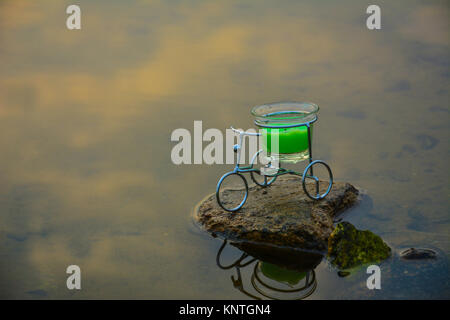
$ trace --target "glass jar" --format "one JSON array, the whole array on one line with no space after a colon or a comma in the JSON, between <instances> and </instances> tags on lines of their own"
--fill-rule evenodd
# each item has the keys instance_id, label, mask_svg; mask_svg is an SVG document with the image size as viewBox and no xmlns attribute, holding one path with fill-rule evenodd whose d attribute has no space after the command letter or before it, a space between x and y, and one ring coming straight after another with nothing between
<instances>
[{"instance_id":1,"label":"glass jar","mask_svg":"<svg viewBox=\"0 0 450 320\"><path fill-rule=\"evenodd\" d=\"M255 119L255 124L259 127L262 134L262 148L269 158L274 161L293 163L309 159L309 144L312 139L312 125L317 119L317 113L319 108L316 104L303 102L278 102L257 106L252 108L251 112ZM309 124L310 130L307 129Z\"/></svg>"}]
</instances>

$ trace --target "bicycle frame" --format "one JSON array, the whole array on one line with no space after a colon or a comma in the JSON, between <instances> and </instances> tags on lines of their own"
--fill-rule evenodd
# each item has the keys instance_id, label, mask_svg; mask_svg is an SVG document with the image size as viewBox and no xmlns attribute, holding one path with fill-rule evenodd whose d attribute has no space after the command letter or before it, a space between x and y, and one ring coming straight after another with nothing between
<instances>
[{"instance_id":1,"label":"bicycle frame","mask_svg":"<svg viewBox=\"0 0 450 320\"><path fill-rule=\"evenodd\" d=\"M253 169L253 165L252 165L245 167L240 167L241 151L243 143L244 136L261 136L261 133L247 132L239 130L236 129L231 126L231 130L236 133L239 134L239 143L233 146L233 147L237 154L237 158L236 165L233 171L231 172L238 173L255 172L259 172L259 170L255 169ZM255 160L257 156L262 150L262 149L254 154L251 161L252 164L254 160Z\"/></svg>"}]
</instances>

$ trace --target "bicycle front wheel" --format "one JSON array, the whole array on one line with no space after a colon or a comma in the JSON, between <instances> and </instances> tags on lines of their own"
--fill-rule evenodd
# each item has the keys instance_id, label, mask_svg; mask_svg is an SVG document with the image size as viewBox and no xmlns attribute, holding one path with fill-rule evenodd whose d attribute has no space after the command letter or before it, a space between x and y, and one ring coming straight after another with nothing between
<instances>
[{"instance_id":1,"label":"bicycle front wheel","mask_svg":"<svg viewBox=\"0 0 450 320\"><path fill-rule=\"evenodd\" d=\"M217 201L220 207L227 211L232 212L239 210L245 203L247 199L248 195L248 185L246 180L244 176L236 172L229 172L222 176L219 181L216 190L216 195Z\"/></svg>"}]
</instances>

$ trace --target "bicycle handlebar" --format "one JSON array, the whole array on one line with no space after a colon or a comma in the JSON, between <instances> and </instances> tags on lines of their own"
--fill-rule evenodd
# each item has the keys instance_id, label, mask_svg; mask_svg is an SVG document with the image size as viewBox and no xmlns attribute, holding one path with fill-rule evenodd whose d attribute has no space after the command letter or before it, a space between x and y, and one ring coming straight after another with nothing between
<instances>
[{"instance_id":1,"label":"bicycle handlebar","mask_svg":"<svg viewBox=\"0 0 450 320\"><path fill-rule=\"evenodd\" d=\"M262 133L254 132L246 132L241 130L235 129L232 125L231 127L229 127L233 130L232 131L240 135L256 136L260 136L261 134Z\"/></svg>"}]
</instances>

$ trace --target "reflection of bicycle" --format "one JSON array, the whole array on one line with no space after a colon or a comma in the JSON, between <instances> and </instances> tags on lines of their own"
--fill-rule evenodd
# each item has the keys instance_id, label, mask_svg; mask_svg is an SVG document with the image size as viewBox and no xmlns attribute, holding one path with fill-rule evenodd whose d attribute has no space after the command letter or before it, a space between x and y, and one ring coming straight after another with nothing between
<instances>
[{"instance_id":1,"label":"reflection of bicycle","mask_svg":"<svg viewBox=\"0 0 450 320\"><path fill-rule=\"evenodd\" d=\"M276 300L301 300L311 295L315 290L317 286L317 282L314 270L310 270L302 272L292 271L254 258L243 252L241 256L235 261L225 267L220 261L221 254L227 243L225 239L216 256L216 262L219 268L226 270L236 267L237 278L230 276L234 287L246 295L254 299L260 300L265 297L266 298ZM241 271L241 269L250 265L255 262L250 282L253 288L256 292L252 293L245 289ZM261 296L256 295L259 293Z\"/></svg>"},{"instance_id":2,"label":"reflection of bicycle","mask_svg":"<svg viewBox=\"0 0 450 320\"><path fill-rule=\"evenodd\" d=\"M240 209L245 203L248 197L248 182L242 173L249 173L252 180L258 185L262 187L267 187L274 183L278 176L289 174L296 175L301 177L303 190L308 197L314 200L319 200L325 198L331 190L333 182L333 176L330 168L323 160L312 160L311 139L311 124L317 120L317 116L310 121L299 124L291 125L278 125L274 126L266 125L266 126L259 124L260 127L267 128L274 130L282 130L288 128L306 127L307 137L309 163L302 173L278 167L272 166L272 162L269 157L268 164L259 169L253 168L255 162L258 157L263 151L262 149L256 152L251 159L249 166L241 167L239 164L244 136L260 136L262 133L246 132L230 127L235 133L239 135L239 143L233 146L234 153L237 153L237 161L234 170L223 175L218 182L216 189L216 196L218 204L225 210L230 212L234 212ZM313 173L316 166L324 166L328 174L328 185L324 192L320 194L320 186L319 188L320 179ZM234 179L238 181L238 187L233 189L224 187L227 181ZM242 194L237 201L236 197L231 195L231 190L242 191ZM306 180L313 181L314 187L312 191L307 187ZM293 110L289 112L295 113ZM269 115L276 115L274 113Z\"/></svg>"}]
</instances>

